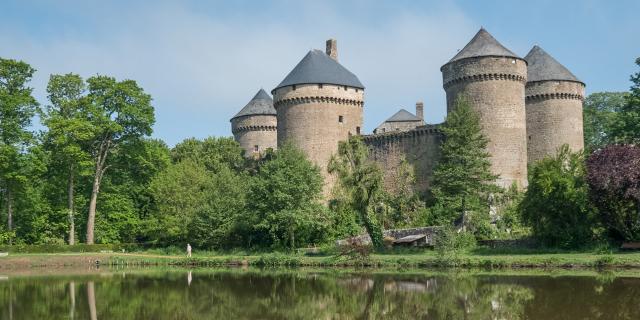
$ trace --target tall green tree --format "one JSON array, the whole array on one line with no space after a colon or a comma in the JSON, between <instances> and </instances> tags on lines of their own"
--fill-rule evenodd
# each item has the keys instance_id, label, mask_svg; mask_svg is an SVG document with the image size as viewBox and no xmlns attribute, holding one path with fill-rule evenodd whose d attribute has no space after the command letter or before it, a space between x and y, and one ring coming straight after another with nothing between
<instances>
[{"instance_id":1,"label":"tall green tree","mask_svg":"<svg viewBox=\"0 0 640 320\"><path fill-rule=\"evenodd\" d=\"M432 189L433 201L431 224L449 224L464 214L472 213L479 219L489 214L489 204L488 199L491 193L501 192L493 182L499 177L491 173L490 154L485 150L489 141L483 134L478 115L464 99L458 99L453 112L449 113L444 124L441 129L445 139L441 147L441 159L434 172Z\"/></svg>"},{"instance_id":2,"label":"tall green tree","mask_svg":"<svg viewBox=\"0 0 640 320\"><path fill-rule=\"evenodd\" d=\"M155 121L154 110L151 104L151 97L147 94L132 80L117 81L113 77L101 76L95 76L88 79L88 100L89 118L94 127L94 138L91 150L94 163L93 181L89 203L86 232L86 244L94 244L94 234L98 196L103 178L110 166L108 160L112 154L124 143L128 141L139 139L152 133L152 126Z\"/></svg>"},{"instance_id":3,"label":"tall green tree","mask_svg":"<svg viewBox=\"0 0 640 320\"><path fill-rule=\"evenodd\" d=\"M613 136L613 140L617 143L636 144L640 143L640 70L631 76L632 85L629 92L625 97L625 103L621 108L619 114L614 123L611 134ZM636 59L636 64L640 67L640 58Z\"/></svg>"},{"instance_id":4,"label":"tall green tree","mask_svg":"<svg viewBox=\"0 0 640 320\"><path fill-rule=\"evenodd\" d=\"M24 173L25 157L26 149L33 139L32 133L28 130L32 118L38 110L38 103L32 95L32 89L27 84L31 79L35 70L25 62L0 58L0 188L7 217L7 228L10 233L13 229L15 212L14 212L16 197L29 178Z\"/></svg>"},{"instance_id":5,"label":"tall green tree","mask_svg":"<svg viewBox=\"0 0 640 320\"><path fill-rule=\"evenodd\" d=\"M345 141L339 143L337 156L333 156L329 163L328 169L330 173L336 175L338 179L338 188L341 188L347 195L348 203L359 216L359 218L371 239L373 245L376 249L380 249L384 247L383 238L382 227L376 216L375 207L380 203L384 196L382 177L382 173L379 167L369 159L368 150L364 144L360 136L354 136Z\"/></svg>"},{"instance_id":6,"label":"tall green tree","mask_svg":"<svg viewBox=\"0 0 640 320\"><path fill-rule=\"evenodd\" d=\"M255 229L255 235L251 242L261 241L274 247L293 249L302 245L307 245L323 241L330 221L329 212L320 204L323 181L318 167L312 164L306 157L302 151L289 144L285 144L260 165L250 188L248 196L247 214L251 216L246 219L254 219Z\"/></svg>"},{"instance_id":7,"label":"tall green tree","mask_svg":"<svg viewBox=\"0 0 640 320\"><path fill-rule=\"evenodd\" d=\"M69 226L68 231L68 243L71 245L75 244L75 215L76 209L75 202L78 176L82 174L86 175L91 163L91 156L88 151L88 144L94 137L95 130L93 124L89 122L85 96L86 86L83 79L78 74L67 74L63 75L51 75L47 88L48 97L51 104L47 106L41 118L42 122L48 129L44 137L45 147L51 152L51 169L53 175L60 175L66 183L66 208Z\"/></svg>"},{"instance_id":8,"label":"tall green tree","mask_svg":"<svg viewBox=\"0 0 640 320\"><path fill-rule=\"evenodd\" d=\"M624 92L599 92L591 94L584 99L584 129L585 149L588 154L597 149L616 142L612 135L612 131L616 122L620 112L626 102L625 97L628 93Z\"/></svg>"},{"instance_id":9,"label":"tall green tree","mask_svg":"<svg viewBox=\"0 0 640 320\"><path fill-rule=\"evenodd\" d=\"M534 235L539 241L548 246L573 247L579 247L589 243L593 240L593 229L596 224L594 207L589 203L588 188L584 161L582 152L572 153L567 145L563 145L554 158L548 157L534 164L529 170L529 186L520 205L520 209L525 223L531 227Z\"/></svg>"}]
</instances>

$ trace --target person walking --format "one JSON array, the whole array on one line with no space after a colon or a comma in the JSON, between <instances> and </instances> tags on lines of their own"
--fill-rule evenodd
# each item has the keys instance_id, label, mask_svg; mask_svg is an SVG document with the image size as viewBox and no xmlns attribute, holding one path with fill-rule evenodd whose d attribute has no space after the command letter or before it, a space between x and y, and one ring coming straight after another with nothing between
<instances>
[{"instance_id":1,"label":"person walking","mask_svg":"<svg viewBox=\"0 0 640 320\"><path fill-rule=\"evenodd\" d=\"M192 248L189 243L188 245L187 243L187 257L191 257L192 255Z\"/></svg>"}]
</instances>

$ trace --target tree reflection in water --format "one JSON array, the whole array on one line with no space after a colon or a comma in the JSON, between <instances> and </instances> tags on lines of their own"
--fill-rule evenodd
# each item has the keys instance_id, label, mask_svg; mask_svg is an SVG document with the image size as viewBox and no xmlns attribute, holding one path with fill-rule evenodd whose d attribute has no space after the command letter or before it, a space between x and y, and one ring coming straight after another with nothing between
<instances>
[{"instance_id":1,"label":"tree reflection in water","mask_svg":"<svg viewBox=\"0 0 640 320\"><path fill-rule=\"evenodd\" d=\"M449 276L409 275L330 274L289 271L243 271L239 270L197 271L190 272L158 272L130 273L125 276L60 276L12 277L0 283L0 319L337 319L632 319L640 319L640 279L607 277L490 276L454 275ZM85 295L76 293L77 286Z\"/></svg>"}]
</instances>

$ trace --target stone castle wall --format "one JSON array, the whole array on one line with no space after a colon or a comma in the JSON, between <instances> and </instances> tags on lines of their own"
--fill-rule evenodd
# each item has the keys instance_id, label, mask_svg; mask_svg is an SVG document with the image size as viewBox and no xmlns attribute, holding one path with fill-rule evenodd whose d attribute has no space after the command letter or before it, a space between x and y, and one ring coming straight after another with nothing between
<instances>
[{"instance_id":1,"label":"stone castle wall","mask_svg":"<svg viewBox=\"0 0 640 320\"><path fill-rule=\"evenodd\" d=\"M573 151L578 151L584 149L583 122L583 113L584 85L578 82L568 81L539 81L526 83L526 106L528 161L530 163L540 160L546 156L554 156L558 148L564 144L568 144Z\"/></svg>"},{"instance_id":2,"label":"stone castle wall","mask_svg":"<svg viewBox=\"0 0 640 320\"><path fill-rule=\"evenodd\" d=\"M440 157L440 146L443 138L437 127L433 125L419 127L414 130L405 132L395 132L371 135L364 136L364 142L370 149L370 157L379 165L383 172L384 186L387 191L394 192L398 177L398 169L401 163L402 159L406 159L409 164L413 167L416 179L416 191L421 194L425 194L430 187L434 170Z\"/></svg>"},{"instance_id":3,"label":"stone castle wall","mask_svg":"<svg viewBox=\"0 0 640 320\"><path fill-rule=\"evenodd\" d=\"M290 142L302 150L312 162L319 166L325 181L323 191L325 198L329 196L335 183L335 178L327 173L327 164L332 155L336 153L338 148L338 142L347 140L350 135L360 134L363 120L364 91L357 88L325 84L303 84L275 89L273 93L278 122L277 127L277 140L279 145Z\"/></svg>"},{"instance_id":4,"label":"stone castle wall","mask_svg":"<svg viewBox=\"0 0 640 320\"><path fill-rule=\"evenodd\" d=\"M277 149L277 118L273 115L250 115L232 119L231 123L232 127L232 132L235 139L245 151L245 156L250 157L254 156L263 152L270 148ZM255 146L258 146L258 151L255 150Z\"/></svg>"},{"instance_id":5,"label":"stone castle wall","mask_svg":"<svg viewBox=\"0 0 640 320\"><path fill-rule=\"evenodd\" d=\"M524 60L515 58L487 56L463 59L446 64L442 67L444 88L447 96L447 111L451 113L458 97L463 97L480 116L480 121L485 135L490 141L486 149L491 155L492 171L500 176L496 182L499 186L508 187L515 182L521 188L527 186L527 157L525 107L525 85L527 74L527 66Z\"/></svg>"}]
</instances>

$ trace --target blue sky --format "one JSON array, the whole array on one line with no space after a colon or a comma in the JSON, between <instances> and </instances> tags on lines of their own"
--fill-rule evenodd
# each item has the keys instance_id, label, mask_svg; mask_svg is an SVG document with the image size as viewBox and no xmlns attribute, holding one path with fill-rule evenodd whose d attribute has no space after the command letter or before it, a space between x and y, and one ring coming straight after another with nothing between
<instances>
[{"instance_id":1,"label":"blue sky","mask_svg":"<svg viewBox=\"0 0 640 320\"><path fill-rule=\"evenodd\" d=\"M540 45L587 84L587 92L628 90L630 74L639 70L633 62L640 54L640 1L546 1L330 1L77 1L63 0L53 1L2 0L0 4L0 57L24 60L34 66L38 71L31 84L39 101L46 105L45 87L50 74L74 72L86 77L97 74L134 79L153 96L157 119L154 135L172 145L188 137L231 136L229 120L261 87L270 92L311 48L323 49L325 39L338 38L339 59L341 63L357 75L366 87L364 132L370 132L382 121L403 107L413 112L415 101L424 100L426 122L435 123L442 121L445 115L445 97L439 68L467 43L482 25L508 48L523 57L534 44Z\"/></svg>"}]
</instances>

